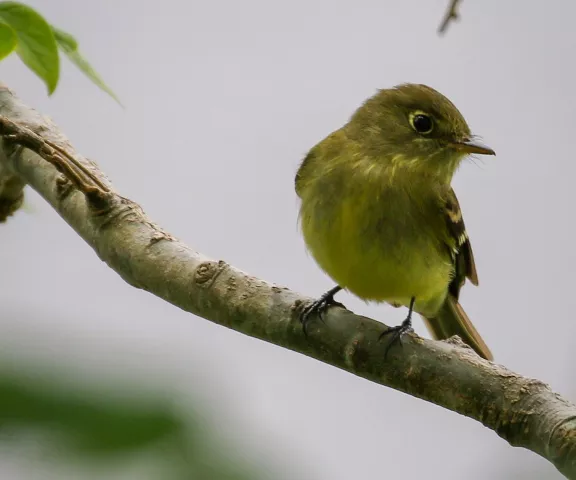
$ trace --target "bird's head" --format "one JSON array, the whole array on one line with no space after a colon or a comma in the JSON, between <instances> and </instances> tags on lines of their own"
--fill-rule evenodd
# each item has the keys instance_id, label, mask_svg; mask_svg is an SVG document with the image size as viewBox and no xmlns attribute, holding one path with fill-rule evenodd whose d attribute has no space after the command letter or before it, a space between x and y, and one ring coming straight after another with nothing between
<instances>
[{"instance_id":1,"label":"bird's head","mask_svg":"<svg viewBox=\"0 0 576 480\"><path fill-rule=\"evenodd\" d=\"M417 84L403 84L390 89L383 89L365 102L354 114L348 124L344 127L348 135L362 145L369 156L385 164L388 162L425 175L440 175L449 181L460 162L467 154L496 155L493 150L479 142L472 136L469 126L460 112L451 101L435 90L425 85Z\"/></svg>"}]
</instances>

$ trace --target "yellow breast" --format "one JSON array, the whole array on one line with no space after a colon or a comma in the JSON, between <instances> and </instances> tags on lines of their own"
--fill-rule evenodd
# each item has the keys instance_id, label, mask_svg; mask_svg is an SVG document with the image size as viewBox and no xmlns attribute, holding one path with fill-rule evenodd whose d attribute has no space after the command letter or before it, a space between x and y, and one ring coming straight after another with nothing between
<instances>
[{"instance_id":1,"label":"yellow breast","mask_svg":"<svg viewBox=\"0 0 576 480\"><path fill-rule=\"evenodd\" d=\"M387 192L354 191L344 188L337 197L320 201L313 193L310 197L304 194L300 217L302 230L307 247L320 267L337 283L362 299L408 305L411 297L415 296L420 304L442 302L452 275L453 269L448 252L443 246L435 231L435 222L425 218L426 212L415 211L408 198L404 198L396 192Z\"/></svg>"}]
</instances>

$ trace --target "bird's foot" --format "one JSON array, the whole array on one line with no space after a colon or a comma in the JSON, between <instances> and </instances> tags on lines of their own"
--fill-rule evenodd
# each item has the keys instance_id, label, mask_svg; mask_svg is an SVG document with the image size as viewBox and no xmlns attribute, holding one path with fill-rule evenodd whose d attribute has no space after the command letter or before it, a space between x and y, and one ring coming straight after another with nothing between
<instances>
[{"instance_id":1,"label":"bird's foot","mask_svg":"<svg viewBox=\"0 0 576 480\"><path fill-rule=\"evenodd\" d=\"M336 286L322 295L303 309L300 315L300 319L305 336L307 336L307 328L314 315L317 314L318 318L324 323L324 314L330 306L340 306L345 308L343 304L334 300L334 295L343 289L339 286Z\"/></svg>"},{"instance_id":2,"label":"bird's foot","mask_svg":"<svg viewBox=\"0 0 576 480\"><path fill-rule=\"evenodd\" d=\"M389 351L392 346L396 343L402 344L402 336L407 333L413 331L411 318L410 314L400 325L393 327L389 328L380 334L379 339L380 340L385 336L391 334L392 338L391 339L386 347L384 354L385 360Z\"/></svg>"}]
</instances>

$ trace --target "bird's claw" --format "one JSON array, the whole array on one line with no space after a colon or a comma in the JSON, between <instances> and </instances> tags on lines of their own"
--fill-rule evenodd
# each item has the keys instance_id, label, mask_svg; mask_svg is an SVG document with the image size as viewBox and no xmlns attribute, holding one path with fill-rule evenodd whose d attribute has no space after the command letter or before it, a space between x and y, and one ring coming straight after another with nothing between
<instances>
[{"instance_id":1,"label":"bird's claw","mask_svg":"<svg viewBox=\"0 0 576 480\"><path fill-rule=\"evenodd\" d=\"M413 332L411 317L407 317L400 325L393 327L389 328L380 334L379 341L385 336L391 334L392 338L386 347L384 354L385 360L389 351L392 346L396 343L402 344L402 336L409 332Z\"/></svg>"},{"instance_id":2,"label":"bird's claw","mask_svg":"<svg viewBox=\"0 0 576 480\"><path fill-rule=\"evenodd\" d=\"M315 313L324 324L324 314L330 306L340 306L345 308L343 304L334 300L334 294L330 291L320 297L305 307L300 314L300 321L302 324L303 331L306 337L308 335L307 328Z\"/></svg>"}]
</instances>

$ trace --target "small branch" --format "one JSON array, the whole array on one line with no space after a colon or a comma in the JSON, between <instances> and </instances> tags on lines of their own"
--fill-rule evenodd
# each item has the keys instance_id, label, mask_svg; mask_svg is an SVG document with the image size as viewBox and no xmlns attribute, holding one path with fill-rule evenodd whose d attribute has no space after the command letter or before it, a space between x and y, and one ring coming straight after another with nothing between
<instances>
[{"instance_id":1,"label":"small branch","mask_svg":"<svg viewBox=\"0 0 576 480\"><path fill-rule=\"evenodd\" d=\"M110 188L98 175L67 151L70 146L60 146L42 137L23 125L18 124L5 117L0 117L0 135L3 139L5 150L9 151L16 147L25 147L33 151L56 168L63 176L60 182L62 188L69 182L78 190L84 193L92 206L100 210L106 210L111 197L109 193ZM0 222L6 221L4 220L22 205L23 195L20 191L20 196L11 202L9 198L0 204ZM18 188L23 185L14 186L15 192ZM19 178L19 183L23 182Z\"/></svg>"},{"instance_id":2,"label":"small branch","mask_svg":"<svg viewBox=\"0 0 576 480\"><path fill-rule=\"evenodd\" d=\"M459 19L459 15L458 11L460 0L450 0L450 3L447 9L444 17L437 32L441 35L444 34L447 29L449 24Z\"/></svg>"},{"instance_id":3,"label":"small branch","mask_svg":"<svg viewBox=\"0 0 576 480\"><path fill-rule=\"evenodd\" d=\"M380 322L353 314L343 308L332 307L325 316L325 323L312 321L308 329L308 339L304 335L297 315L310 299L287 289L253 277L221 261L212 260L186 246L149 220L138 205L108 188L108 209L97 211L86 196L73 188L61 189L61 174L43 157L44 147L24 142L36 150L14 148L3 140L0 150L0 203L15 196L25 182L40 193L113 270L131 285L148 291L184 310L221 325L311 357L372 381L418 397L479 421L513 445L527 448L550 460L566 477L576 479L576 407L555 393L542 382L524 377L482 359L456 337L446 342L430 341L409 333L401 346L393 347L385 362L383 354L384 346L378 339L384 327ZM18 101L8 89L0 87L0 115L40 136L46 144L73 152L72 147L54 125ZM95 166L75 153L74 158L99 178L106 178Z\"/></svg>"}]
</instances>

